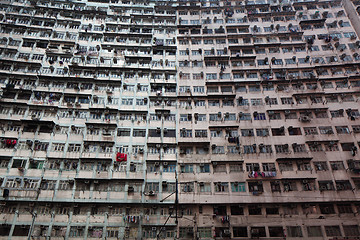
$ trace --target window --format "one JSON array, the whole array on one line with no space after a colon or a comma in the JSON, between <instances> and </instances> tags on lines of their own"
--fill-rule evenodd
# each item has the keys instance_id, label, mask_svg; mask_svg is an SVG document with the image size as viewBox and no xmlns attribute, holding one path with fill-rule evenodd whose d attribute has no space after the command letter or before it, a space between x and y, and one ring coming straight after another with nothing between
<instances>
[{"instance_id":1,"label":"window","mask_svg":"<svg viewBox=\"0 0 360 240\"><path fill-rule=\"evenodd\" d=\"M264 137L269 136L269 130L267 129L256 129L256 135L259 136Z\"/></svg>"},{"instance_id":2,"label":"window","mask_svg":"<svg viewBox=\"0 0 360 240\"><path fill-rule=\"evenodd\" d=\"M272 193L273 192L281 192L280 181L272 181L270 183Z\"/></svg>"},{"instance_id":3,"label":"window","mask_svg":"<svg viewBox=\"0 0 360 240\"><path fill-rule=\"evenodd\" d=\"M304 131L305 135L318 135L318 132L316 127L304 127Z\"/></svg>"},{"instance_id":4,"label":"window","mask_svg":"<svg viewBox=\"0 0 360 240\"><path fill-rule=\"evenodd\" d=\"M213 167L214 173L226 173L227 171L226 166L225 164L221 164L217 165L217 164L215 165L214 163Z\"/></svg>"},{"instance_id":5,"label":"window","mask_svg":"<svg viewBox=\"0 0 360 240\"><path fill-rule=\"evenodd\" d=\"M257 181L259 182L248 182L249 191L255 193L263 192L263 185L261 181Z\"/></svg>"},{"instance_id":6,"label":"window","mask_svg":"<svg viewBox=\"0 0 360 240\"><path fill-rule=\"evenodd\" d=\"M269 206L271 207L266 207L265 210L266 214L269 215L278 215L279 213L279 207L275 206Z\"/></svg>"},{"instance_id":7,"label":"window","mask_svg":"<svg viewBox=\"0 0 360 240\"><path fill-rule=\"evenodd\" d=\"M236 205L232 205L234 206L230 206L231 211L231 215L244 215L244 208L242 206Z\"/></svg>"},{"instance_id":8,"label":"window","mask_svg":"<svg viewBox=\"0 0 360 240\"><path fill-rule=\"evenodd\" d=\"M283 144L285 145L275 145L276 154L277 153L287 153L289 152L289 148L288 144Z\"/></svg>"},{"instance_id":9,"label":"window","mask_svg":"<svg viewBox=\"0 0 360 240\"><path fill-rule=\"evenodd\" d=\"M218 100L209 100L208 102L209 106L215 106L219 107L220 105L220 101ZM211 113L210 116L212 115Z\"/></svg>"},{"instance_id":10,"label":"window","mask_svg":"<svg viewBox=\"0 0 360 240\"><path fill-rule=\"evenodd\" d=\"M308 233L308 237L322 237L322 233L321 226L308 226L307 229Z\"/></svg>"},{"instance_id":11,"label":"window","mask_svg":"<svg viewBox=\"0 0 360 240\"><path fill-rule=\"evenodd\" d=\"M360 236L359 226L355 225L343 225L344 232L346 237L353 236Z\"/></svg>"},{"instance_id":12,"label":"window","mask_svg":"<svg viewBox=\"0 0 360 240\"><path fill-rule=\"evenodd\" d=\"M148 192L159 192L159 183L157 182L147 182L145 187L145 191Z\"/></svg>"},{"instance_id":13,"label":"window","mask_svg":"<svg viewBox=\"0 0 360 240\"><path fill-rule=\"evenodd\" d=\"M318 171L326 171L328 170L328 166L326 161L317 161L313 162L314 164L315 170Z\"/></svg>"},{"instance_id":14,"label":"window","mask_svg":"<svg viewBox=\"0 0 360 240\"><path fill-rule=\"evenodd\" d=\"M203 86L194 86L193 88L193 92L196 93L204 93L205 91L205 87Z\"/></svg>"},{"instance_id":15,"label":"window","mask_svg":"<svg viewBox=\"0 0 360 240\"><path fill-rule=\"evenodd\" d=\"M199 191L202 192L206 192L210 193L211 191L211 187L210 183L208 183L200 182L198 188L199 186Z\"/></svg>"},{"instance_id":16,"label":"window","mask_svg":"<svg viewBox=\"0 0 360 240\"><path fill-rule=\"evenodd\" d=\"M175 164L168 164L167 166L163 166L163 172L175 172L176 166Z\"/></svg>"},{"instance_id":17,"label":"window","mask_svg":"<svg viewBox=\"0 0 360 240\"><path fill-rule=\"evenodd\" d=\"M69 144L68 148L68 152L80 152L81 146L81 144Z\"/></svg>"},{"instance_id":18,"label":"window","mask_svg":"<svg viewBox=\"0 0 360 240\"><path fill-rule=\"evenodd\" d=\"M206 138L207 136L207 130L195 130L195 137L198 138Z\"/></svg>"},{"instance_id":19,"label":"window","mask_svg":"<svg viewBox=\"0 0 360 240\"><path fill-rule=\"evenodd\" d=\"M210 133L211 137L222 137L223 133L221 130L210 130Z\"/></svg>"},{"instance_id":20,"label":"window","mask_svg":"<svg viewBox=\"0 0 360 240\"><path fill-rule=\"evenodd\" d=\"M181 183L181 188L183 192L193 192L194 190L194 184L192 183Z\"/></svg>"},{"instance_id":21,"label":"window","mask_svg":"<svg viewBox=\"0 0 360 240\"><path fill-rule=\"evenodd\" d=\"M193 164L186 164L182 166L181 167L181 172L184 173L193 173Z\"/></svg>"},{"instance_id":22,"label":"window","mask_svg":"<svg viewBox=\"0 0 360 240\"><path fill-rule=\"evenodd\" d=\"M318 182L319 186L319 190L322 191L330 191L335 190L335 189L334 185L332 181L320 181Z\"/></svg>"},{"instance_id":23,"label":"window","mask_svg":"<svg viewBox=\"0 0 360 240\"><path fill-rule=\"evenodd\" d=\"M283 181L284 192L295 191L297 191L297 186L295 181Z\"/></svg>"},{"instance_id":24,"label":"window","mask_svg":"<svg viewBox=\"0 0 360 240\"><path fill-rule=\"evenodd\" d=\"M341 236L341 234L340 227L338 226L325 226L325 232L327 237L330 237Z\"/></svg>"},{"instance_id":25,"label":"window","mask_svg":"<svg viewBox=\"0 0 360 240\"><path fill-rule=\"evenodd\" d=\"M336 126L335 128L337 133L340 134L349 134L350 132L350 130L348 126Z\"/></svg>"},{"instance_id":26,"label":"window","mask_svg":"<svg viewBox=\"0 0 360 240\"><path fill-rule=\"evenodd\" d=\"M360 133L360 125L352 125L353 131L355 133Z\"/></svg>"},{"instance_id":27,"label":"window","mask_svg":"<svg viewBox=\"0 0 360 240\"><path fill-rule=\"evenodd\" d=\"M239 148L236 146L227 146L227 151L228 149L227 153L230 154L238 154L239 152Z\"/></svg>"},{"instance_id":28,"label":"window","mask_svg":"<svg viewBox=\"0 0 360 240\"><path fill-rule=\"evenodd\" d=\"M244 152L244 154L252 154L256 153L256 145L245 145L243 146Z\"/></svg>"},{"instance_id":29,"label":"window","mask_svg":"<svg viewBox=\"0 0 360 240\"><path fill-rule=\"evenodd\" d=\"M343 161L331 161L330 163L331 169L335 171L338 170L345 170L345 167Z\"/></svg>"},{"instance_id":30,"label":"window","mask_svg":"<svg viewBox=\"0 0 360 240\"><path fill-rule=\"evenodd\" d=\"M302 230L300 226L288 226L287 229L288 237L303 237Z\"/></svg>"},{"instance_id":31,"label":"window","mask_svg":"<svg viewBox=\"0 0 360 240\"><path fill-rule=\"evenodd\" d=\"M210 171L210 165L208 164L200 164L198 170L199 173L209 173Z\"/></svg>"},{"instance_id":32,"label":"window","mask_svg":"<svg viewBox=\"0 0 360 240\"><path fill-rule=\"evenodd\" d=\"M339 180L335 181L336 186L336 190L340 191L345 190L351 190L353 189L351 183L347 180Z\"/></svg>"},{"instance_id":33,"label":"window","mask_svg":"<svg viewBox=\"0 0 360 240\"><path fill-rule=\"evenodd\" d=\"M239 113L240 121L251 121L251 114L249 113Z\"/></svg>"},{"instance_id":34,"label":"window","mask_svg":"<svg viewBox=\"0 0 360 240\"><path fill-rule=\"evenodd\" d=\"M248 227L233 227L233 233L234 237L248 237L247 228Z\"/></svg>"},{"instance_id":35,"label":"window","mask_svg":"<svg viewBox=\"0 0 360 240\"><path fill-rule=\"evenodd\" d=\"M243 164L241 163L237 164L230 164L230 173L235 172L243 172Z\"/></svg>"},{"instance_id":36,"label":"window","mask_svg":"<svg viewBox=\"0 0 360 240\"><path fill-rule=\"evenodd\" d=\"M320 134L334 134L333 130L331 126L320 126L319 128Z\"/></svg>"},{"instance_id":37,"label":"window","mask_svg":"<svg viewBox=\"0 0 360 240\"><path fill-rule=\"evenodd\" d=\"M293 163L291 162L280 162L279 165L279 170L282 171L293 171Z\"/></svg>"},{"instance_id":38,"label":"window","mask_svg":"<svg viewBox=\"0 0 360 240\"><path fill-rule=\"evenodd\" d=\"M231 191L234 192L246 192L246 190L245 183L233 182L231 184Z\"/></svg>"},{"instance_id":39,"label":"window","mask_svg":"<svg viewBox=\"0 0 360 240\"><path fill-rule=\"evenodd\" d=\"M254 136L254 133L253 129L241 129L241 136L245 137Z\"/></svg>"},{"instance_id":40,"label":"window","mask_svg":"<svg viewBox=\"0 0 360 240\"><path fill-rule=\"evenodd\" d=\"M238 103L239 106L249 106L249 101L250 100L246 99L239 98Z\"/></svg>"},{"instance_id":41,"label":"window","mask_svg":"<svg viewBox=\"0 0 360 240\"><path fill-rule=\"evenodd\" d=\"M180 136L186 138L192 138L192 130L190 129L182 129L180 132Z\"/></svg>"},{"instance_id":42,"label":"window","mask_svg":"<svg viewBox=\"0 0 360 240\"><path fill-rule=\"evenodd\" d=\"M228 187L228 183L226 182L216 182L218 183L214 183L215 191L216 192L227 192L229 191Z\"/></svg>"},{"instance_id":43,"label":"window","mask_svg":"<svg viewBox=\"0 0 360 240\"><path fill-rule=\"evenodd\" d=\"M63 152L64 150L65 144L63 143L53 143L52 147L52 151L59 152Z\"/></svg>"},{"instance_id":44,"label":"window","mask_svg":"<svg viewBox=\"0 0 360 240\"><path fill-rule=\"evenodd\" d=\"M297 166L299 171L308 171L312 170L310 163L310 161L299 161L298 163L297 161Z\"/></svg>"},{"instance_id":45,"label":"window","mask_svg":"<svg viewBox=\"0 0 360 240\"><path fill-rule=\"evenodd\" d=\"M277 98L265 98L266 105L271 105L269 106L273 105L277 105L278 103Z\"/></svg>"},{"instance_id":46,"label":"window","mask_svg":"<svg viewBox=\"0 0 360 240\"><path fill-rule=\"evenodd\" d=\"M248 207L249 215L260 215L262 214L262 210L261 205L251 205L249 206Z\"/></svg>"},{"instance_id":47,"label":"window","mask_svg":"<svg viewBox=\"0 0 360 240\"><path fill-rule=\"evenodd\" d=\"M262 163L263 171L267 172L270 171L276 171L275 164L273 163Z\"/></svg>"},{"instance_id":48,"label":"window","mask_svg":"<svg viewBox=\"0 0 360 240\"><path fill-rule=\"evenodd\" d=\"M133 99L128 98L124 98L123 100L122 98L122 105L133 105Z\"/></svg>"},{"instance_id":49,"label":"window","mask_svg":"<svg viewBox=\"0 0 360 240\"><path fill-rule=\"evenodd\" d=\"M199 237L202 238L211 238L212 236L212 231L211 227L198 227L197 230L199 234ZM188 237L187 235L186 237Z\"/></svg>"},{"instance_id":50,"label":"window","mask_svg":"<svg viewBox=\"0 0 360 240\"><path fill-rule=\"evenodd\" d=\"M258 163L247 163L246 166L246 171L249 172L255 171L256 172L260 171L260 164Z\"/></svg>"},{"instance_id":51,"label":"window","mask_svg":"<svg viewBox=\"0 0 360 240\"><path fill-rule=\"evenodd\" d=\"M353 213L353 210L351 204L337 204L338 212L341 213Z\"/></svg>"},{"instance_id":52,"label":"window","mask_svg":"<svg viewBox=\"0 0 360 240\"><path fill-rule=\"evenodd\" d=\"M254 114L253 112L254 120L266 120L266 114L264 113L260 113L254 112Z\"/></svg>"},{"instance_id":53,"label":"window","mask_svg":"<svg viewBox=\"0 0 360 240\"><path fill-rule=\"evenodd\" d=\"M279 226L280 227L269 227L269 233L270 237L284 237L284 231L283 227Z\"/></svg>"},{"instance_id":54,"label":"window","mask_svg":"<svg viewBox=\"0 0 360 240\"><path fill-rule=\"evenodd\" d=\"M259 144L259 152L262 153L271 153L273 152L272 147L271 145L267 145Z\"/></svg>"},{"instance_id":55,"label":"window","mask_svg":"<svg viewBox=\"0 0 360 240\"><path fill-rule=\"evenodd\" d=\"M258 98L260 99L251 99L251 105L254 106L258 106L263 105L262 100L263 99Z\"/></svg>"},{"instance_id":56,"label":"window","mask_svg":"<svg viewBox=\"0 0 360 240\"><path fill-rule=\"evenodd\" d=\"M207 73L206 76L206 80L216 80L217 78L217 74L215 73Z\"/></svg>"}]
</instances>

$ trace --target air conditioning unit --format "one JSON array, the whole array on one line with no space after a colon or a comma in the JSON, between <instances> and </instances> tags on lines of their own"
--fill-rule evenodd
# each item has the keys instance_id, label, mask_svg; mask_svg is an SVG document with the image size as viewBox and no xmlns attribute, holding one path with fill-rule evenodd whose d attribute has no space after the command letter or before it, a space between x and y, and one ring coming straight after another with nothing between
<instances>
[{"instance_id":1,"label":"air conditioning unit","mask_svg":"<svg viewBox=\"0 0 360 240\"><path fill-rule=\"evenodd\" d=\"M223 231L225 236L230 236L231 235L231 231L228 229L226 229Z\"/></svg>"},{"instance_id":2,"label":"air conditioning unit","mask_svg":"<svg viewBox=\"0 0 360 240\"><path fill-rule=\"evenodd\" d=\"M259 229L251 229L251 237L258 237L259 235Z\"/></svg>"},{"instance_id":3,"label":"air conditioning unit","mask_svg":"<svg viewBox=\"0 0 360 240\"><path fill-rule=\"evenodd\" d=\"M128 188L128 192L134 192L134 187L130 186Z\"/></svg>"},{"instance_id":4,"label":"air conditioning unit","mask_svg":"<svg viewBox=\"0 0 360 240\"><path fill-rule=\"evenodd\" d=\"M344 188L344 186L342 185L336 185L337 190L343 190Z\"/></svg>"},{"instance_id":5,"label":"air conditioning unit","mask_svg":"<svg viewBox=\"0 0 360 240\"><path fill-rule=\"evenodd\" d=\"M157 126L156 133L161 133L161 129L162 128L158 127Z\"/></svg>"},{"instance_id":6,"label":"air conditioning unit","mask_svg":"<svg viewBox=\"0 0 360 240\"><path fill-rule=\"evenodd\" d=\"M300 119L301 122L307 122L311 121L311 118L308 116L301 116Z\"/></svg>"}]
</instances>

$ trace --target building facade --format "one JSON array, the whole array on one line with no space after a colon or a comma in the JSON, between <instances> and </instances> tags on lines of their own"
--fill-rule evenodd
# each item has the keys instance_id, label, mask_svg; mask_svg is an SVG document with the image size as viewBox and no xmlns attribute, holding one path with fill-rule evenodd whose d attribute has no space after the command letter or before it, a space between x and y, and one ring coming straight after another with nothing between
<instances>
[{"instance_id":1,"label":"building facade","mask_svg":"<svg viewBox=\"0 0 360 240\"><path fill-rule=\"evenodd\" d=\"M360 137L359 103L360 93L359 65L360 61L360 1L294 1L288 0L210 1L86 0L82 1L10 0L0 2L0 132L1 136L0 147L0 239L296 239L355 239L360 237L360 158L358 152Z\"/></svg>"}]
</instances>

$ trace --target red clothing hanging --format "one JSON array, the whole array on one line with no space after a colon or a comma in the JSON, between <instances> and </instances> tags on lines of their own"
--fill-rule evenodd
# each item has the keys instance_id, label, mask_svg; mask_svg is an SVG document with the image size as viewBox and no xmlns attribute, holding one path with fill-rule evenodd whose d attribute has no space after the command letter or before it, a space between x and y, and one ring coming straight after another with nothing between
<instances>
[{"instance_id":1,"label":"red clothing hanging","mask_svg":"<svg viewBox=\"0 0 360 240\"><path fill-rule=\"evenodd\" d=\"M118 152L116 156L116 161L118 162L127 161L127 154L122 153Z\"/></svg>"}]
</instances>

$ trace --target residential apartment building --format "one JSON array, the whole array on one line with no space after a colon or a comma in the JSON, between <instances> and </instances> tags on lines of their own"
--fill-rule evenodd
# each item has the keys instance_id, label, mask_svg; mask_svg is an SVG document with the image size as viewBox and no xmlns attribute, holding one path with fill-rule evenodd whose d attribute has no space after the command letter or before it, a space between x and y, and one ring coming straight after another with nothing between
<instances>
[{"instance_id":1,"label":"residential apartment building","mask_svg":"<svg viewBox=\"0 0 360 240\"><path fill-rule=\"evenodd\" d=\"M178 32L178 82L179 120L178 157L181 206L189 216L179 219L179 237L206 239L246 239L250 238L283 239L315 239L354 238L359 237L359 177L358 173L359 123L359 41L356 33L359 26L359 16L356 11L359 2L321 1L218 1L180 2L177 10Z\"/></svg>"},{"instance_id":2,"label":"residential apartment building","mask_svg":"<svg viewBox=\"0 0 360 240\"><path fill-rule=\"evenodd\" d=\"M287 0L213 1L86 0L82 1L10 0L0 2L0 128L0 184L1 192L0 239L7 239L302 239L354 239L360 236L359 222L360 159L358 154L360 130L359 109L360 86L359 67L360 1L293 1Z\"/></svg>"},{"instance_id":3,"label":"residential apartment building","mask_svg":"<svg viewBox=\"0 0 360 240\"><path fill-rule=\"evenodd\" d=\"M174 195L159 202L175 190L176 146L176 37L176 11L171 2L119 1L1 1L1 80L2 94L0 110L1 126L1 217L1 239L23 239L29 236L34 239L134 239L164 237L173 240L176 228L173 217L168 221L164 229L160 230L174 206Z\"/></svg>"}]
</instances>

